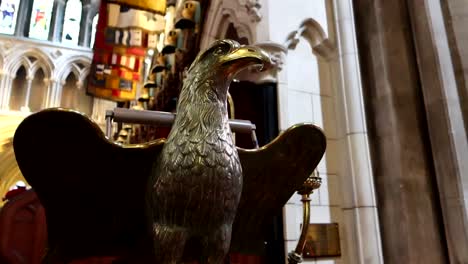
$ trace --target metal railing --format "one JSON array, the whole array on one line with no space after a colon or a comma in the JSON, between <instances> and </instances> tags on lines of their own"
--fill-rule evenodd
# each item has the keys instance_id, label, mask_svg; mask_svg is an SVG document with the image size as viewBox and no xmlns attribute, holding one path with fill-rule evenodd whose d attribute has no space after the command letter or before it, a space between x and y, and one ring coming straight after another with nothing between
<instances>
[{"instance_id":1,"label":"metal railing","mask_svg":"<svg viewBox=\"0 0 468 264\"><path fill-rule=\"evenodd\" d=\"M168 112L129 109L123 108L115 108L115 109L106 111L106 136L111 139L113 127L111 122L130 124L135 124L150 125L162 127L170 127L174 122L176 114ZM250 134L255 148L259 148L256 132L256 126L249 120L229 119L229 124L232 131L236 133Z\"/></svg>"}]
</instances>

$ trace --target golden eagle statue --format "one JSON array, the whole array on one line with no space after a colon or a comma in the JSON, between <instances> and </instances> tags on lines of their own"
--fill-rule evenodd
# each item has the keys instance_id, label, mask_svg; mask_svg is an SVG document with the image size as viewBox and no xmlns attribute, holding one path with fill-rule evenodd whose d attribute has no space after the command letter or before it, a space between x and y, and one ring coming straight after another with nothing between
<instances>
[{"instance_id":1,"label":"golden eagle statue","mask_svg":"<svg viewBox=\"0 0 468 264\"><path fill-rule=\"evenodd\" d=\"M220 264L229 252L261 255L264 247L263 227L273 215L280 213L283 206L314 170L322 157L326 147L325 136L319 128L308 124L293 126L267 145L259 149L247 150L234 147L228 121L226 96L229 85L235 74L246 67L268 63L269 59L265 52L255 46L241 46L235 41L219 40L197 57L189 70L180 95L176 118L168 138L138 145L118 145L108 140L97 125L84 115L66 109L50 109L31 115L21 123L14 136L14 148L19 167L28 182L35 190L46 211L49 244L46 263L66 263L71 260L93 256L121 256L121 263L152 263L165 264L197 261L201 264Z\"/></svg>"}]
</instances>

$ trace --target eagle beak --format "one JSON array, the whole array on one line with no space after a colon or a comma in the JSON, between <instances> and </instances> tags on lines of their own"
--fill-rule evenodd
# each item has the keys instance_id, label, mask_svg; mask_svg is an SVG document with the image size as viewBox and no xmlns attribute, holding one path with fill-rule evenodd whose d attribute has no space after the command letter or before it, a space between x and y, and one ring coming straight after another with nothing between
<instances>
[{"instance_id":1,"label":"eagle beak","mask_svg":"<svg viewBox=\"0 0 468 264\"><path fill-rule=\"evenodd\" d=\"M259 66L261 70L265 66L271 63L269 55L265 51L258 47L252 46L243 46L234 50L228 54L223 56L220 61L222 65L230 64L239 64L236 62L244 62L240 63L238 70L242 70L242 68L250 66Z\"/></svg>"}]
</instances>

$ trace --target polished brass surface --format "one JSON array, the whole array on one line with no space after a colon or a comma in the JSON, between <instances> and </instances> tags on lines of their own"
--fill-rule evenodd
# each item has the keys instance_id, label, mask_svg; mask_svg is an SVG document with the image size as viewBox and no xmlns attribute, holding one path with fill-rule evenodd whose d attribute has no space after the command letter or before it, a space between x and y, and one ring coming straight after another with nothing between
<instances>
[{"instance_id":1,"label":"polished brass surface","mask_svg":"<svg viewBox=\"0 0 468 264\"><path fill-rule=\"evenodd\" d=\"M336 223L327 223L325 224L309 224L309 225L304 248L303 253L304 258L312 258L337 257L341 256L341 251L339 231L339 225Z\"/></svg>"},{"instance_id":2,"label":"polished brass surface","mask_svg":"<svg viewBox=\"0 0 468 264\"><path fill-rule=\"evenodd\" d=\"M310 200L311 202L310 196L316 189L320 188L322 181L317 171L313 171L315 172L304 182L302 186L297 193L302 196L301 200L303 204L303 223L300 237L297 246L293 252L289 253L288 258L288 264L293 264L302 263L303 259L302 256L306 243L310 219Z\"/></svg>"},{"instance_id":3,"label":"polished brass surface","mask_svg":"<svg viewBox=\"0 0 468 264\"><path fill-rule=\"evenodd\" d=\"M229 106L229 115L228 115L231 119L235 119L235 108L234 101L230 93L228 91L227 95L227 99ZM234 145L236 145L236 141L235 139L236 137L234 132L233 131L232 136Z\"/></svg>"},{"instance_id":4,"label":"polished brass surface","mask_svg":"<svg viewBox=\"0 0 468 264\"><path fill-rule=\"evenodd\" d=\"M14 136L14 148L19 167L27 180L33 187L45 209L47 217L49 246L54 255L47 258L62 263L89 256L116 256L132 259L127 263L179 263L182 251L184 260L198 260L202 263L220 263L227 252L262 255L264 248L263 226L274 215L280 213L283 206L313 171L322 157L326 147L326 140L321 130L309 123L291 127L270 143L259 149L249 150L235 148L231 140L227 114L227 86L237 71L252 64L259 64L268 59L262 51L254 47L241 47L234 41L219 41L198 57L189 70L186 83L181 93L176 119L168 139L136 145L120 145L109 141L95 123L80 113L65 109L49 109L31 115L22 122Z\"/></svg>"},{"instance_id":5,"label":"polished brass surface","mask_svg":"<svg viewBox=\"0 0 468 264\"><path fill-rule=\"evenodd\" d=\"M188 71L187 76L180 94L176 117L170 133L151 174L149 197L153 226L153 233L157 263L166 264L181 262L188 241L196 244L198 248L197 259L201 263L222 263L229 249L233 224L242 190L242 170L240 160L232 138L232 134L228 121L227 94L229 86L235 74L251 65L262 65L269 62L269 57L260 49L253 47L244 47L233 41L224 40L215 42L208 50L202 53Z\"/></svg>"}]
</instances>

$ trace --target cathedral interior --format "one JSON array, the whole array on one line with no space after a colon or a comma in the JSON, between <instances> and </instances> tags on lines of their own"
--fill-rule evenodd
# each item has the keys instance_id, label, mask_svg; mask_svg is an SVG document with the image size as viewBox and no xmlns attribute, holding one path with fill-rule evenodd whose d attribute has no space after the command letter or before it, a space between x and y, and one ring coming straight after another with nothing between
<instances>
[{"instance_id":1,"label":"cathedral interior","mask_svg":"<svg viewBox=\"0 0 468 264\"><path fill-rule=\"evenodd\" d=\"M160 118L177 117L179 98L192 63L201 59L197 55L225 39L260 49L269 56L269 63L260 71L248 68L234 75L227 97L229 119L249 127L249 133L234 132L233 139L236 146L244 149L263 149L299 124L309 123L319 127L325 136L326 148L324 155L308 179L316 180L307 194L298 187L278 212L262 222L263 246L259 253L231 250L223 263L240 264L314 263L318 264L437 263L468 263L468 28L468 2L461 0L288 0L0 0L0 198L0 264L73 263L117 264L115 255L99 255L61 261L46 258L52 250L48 245L50 222L33 185L23 175L14 139L18 126L34 114L50 108L72 109L87 116L109 140L120 146L138 145L168 137L170 126L119 120L119 114L136 116L154 113ZM38 160L48 159L49 169L62 168L61 158L47 157L49 150L35 152ZM71 155L91 164L100 164L95 154ZM74 188L49 181L50 188L65 191ZM54 140L42 131L27 131L32 135L44 135L44 140ZM287 179L291 175L272 175L270 180ZM102 157L102 166L118 168L121 164L103 164L108 158ZM63 137L73 142L80 135L72 133ZM300 162L291 161L283 166L300 166ZM258 189L269 184L256 181ZM250 232L240 225L236 232ZM76 227L69 224L70 237ZM133 160L139 172L140 161ZM268 196L275 197L274 190L269 190ZM113 188L111 176L107 188Z\"/></svg>"}]
</instances>

